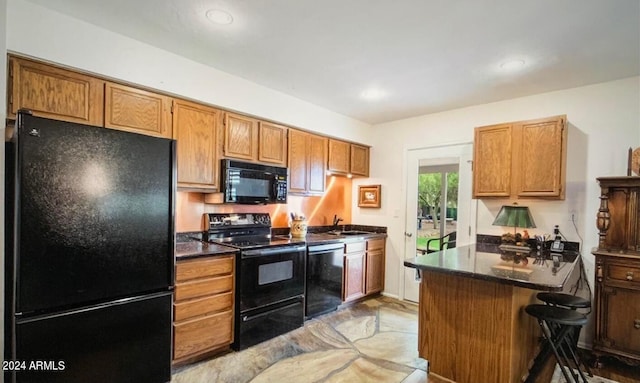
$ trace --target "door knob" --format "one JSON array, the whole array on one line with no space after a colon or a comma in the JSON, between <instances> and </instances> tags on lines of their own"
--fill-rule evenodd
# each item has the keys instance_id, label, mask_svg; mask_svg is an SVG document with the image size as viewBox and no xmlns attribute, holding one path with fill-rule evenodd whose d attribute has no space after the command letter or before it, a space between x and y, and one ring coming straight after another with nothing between
<instances>
[{"instance_id":1,"label":"door knob","mask_svg":"<svg viewBox=\"0 0 640 383\"><path fill-rule=\"evenodd\" d=\"M412 237L412 233L405 232L404 235L407 237Z\"/></svg>"}]
</instances>

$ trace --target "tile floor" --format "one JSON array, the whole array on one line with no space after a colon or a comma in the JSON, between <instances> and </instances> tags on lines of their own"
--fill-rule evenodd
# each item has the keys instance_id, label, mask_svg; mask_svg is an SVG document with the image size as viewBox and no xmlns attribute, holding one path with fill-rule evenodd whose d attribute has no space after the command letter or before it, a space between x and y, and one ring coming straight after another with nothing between
<instances>
[{"instance_id":1,"label":"tile floor","mask_svg":"<svg viewBox=\"0 0 640 383\"><path fill-rule=\"evenodd\" d=\"M230 353L214 359L183 367L174 371L172 383L250 382L254 383L271 382L380 382L417 383L427 382L427 362L417 356L417 306L385 297L377 297L338 311L307 321L303 327L240 352Z\"/></svg>"}]
</instances>

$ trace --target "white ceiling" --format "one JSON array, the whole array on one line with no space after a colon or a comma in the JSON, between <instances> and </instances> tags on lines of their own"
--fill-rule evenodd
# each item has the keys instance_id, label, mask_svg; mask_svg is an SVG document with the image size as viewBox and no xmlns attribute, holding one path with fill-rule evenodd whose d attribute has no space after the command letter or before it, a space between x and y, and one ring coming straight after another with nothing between
<instances>
[{"instance_id":1,"label":"white ceiling","mask_svg":"<svg viewBox=\"0 0 640 383\"><path fill-rule=\"evenodd\" d=\"M46 7L78 18L337 112L372 124L483 103L640 75L640 0L288 0L28 0ZM223 9L233 14L234 22L227 26L214 25L204 15L211 8ZM525 60L525 66L513 74L501 70L500 63L512 58ZM373 87L386 92L386 96L375 102L360 98L362 92Z\"/></svg>"}]
</instances>

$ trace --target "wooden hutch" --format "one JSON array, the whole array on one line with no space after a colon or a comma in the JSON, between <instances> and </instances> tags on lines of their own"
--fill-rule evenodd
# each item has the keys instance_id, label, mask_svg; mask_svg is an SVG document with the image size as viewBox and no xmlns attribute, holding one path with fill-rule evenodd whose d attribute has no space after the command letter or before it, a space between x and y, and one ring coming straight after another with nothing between
<instances>
[{"instance_id":1,"label":"wooden hutch","mask_svg":"<svg viewBox=\"0 0 640 383\"><path fill-rule=\"evenodd\" d=\"M597 178L601 188L600 207L597 217L597 226L599 230L599 245L593 251L596 263L595 276L595 336L593 348L595 356L610 355L632 365L640 365L640 176L628 176L626 177L605 177Z\"/></svg>"}]
</instances>

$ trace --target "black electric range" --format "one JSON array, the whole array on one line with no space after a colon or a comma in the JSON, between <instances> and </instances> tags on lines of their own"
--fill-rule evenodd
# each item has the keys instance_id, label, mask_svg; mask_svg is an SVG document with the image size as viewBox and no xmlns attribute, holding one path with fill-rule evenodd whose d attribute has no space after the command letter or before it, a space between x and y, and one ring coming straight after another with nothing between
<instances>
[{"instance_id":1,"label":"black electric range","mask_svg":"<svg viewBox=\"0 0 640 383\"><path fill-rule=\"evenodd\" d=\"M268 213L243 213L217 214L211 213L204 216L208 223L207 241L237 248L241 251L236 261L236 272L235 339L234 348L240 350L287 332L302 326L304 321L306 262L306 242L271 236L271 219Z\"/></svg>"}]
</instances>

